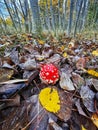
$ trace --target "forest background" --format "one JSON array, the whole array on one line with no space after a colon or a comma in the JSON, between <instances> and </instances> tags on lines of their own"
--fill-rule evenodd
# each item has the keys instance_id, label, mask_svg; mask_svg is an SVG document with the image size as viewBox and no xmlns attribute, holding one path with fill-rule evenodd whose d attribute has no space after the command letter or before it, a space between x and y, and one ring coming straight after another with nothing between
<instances>
[{"instance_id":1,"label":"forest background","mask_svg":"<svg viewBox=\"0 0 98 130\"><path fill-rule=\"evenodd\" d=\"M14 32L25 33L25 32L29 33L46 34L51 34L54 36L58 36L63 34L67 34L69 36L76 36L76 34L80 34L96 37L98 29L98 0L1 0L0 3L0 34L11 34Z\"/></svg>"}]
</instances>

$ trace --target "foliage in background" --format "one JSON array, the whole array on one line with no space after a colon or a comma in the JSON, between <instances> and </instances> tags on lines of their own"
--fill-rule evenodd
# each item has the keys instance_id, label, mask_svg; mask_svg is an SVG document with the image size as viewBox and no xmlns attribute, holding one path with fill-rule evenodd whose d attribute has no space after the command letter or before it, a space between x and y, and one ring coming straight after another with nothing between
<instances>
[{"instance_id":1,"label":"foliage in background","mask_svg":"<svg viewBox=\"0 0 98 130\"><path fill-rule=\"evenodd\" d=\"M2 7L0 10L0 32L3 33L13 33L14 31L21 32L41 33L41 32L50 33L54 34L56 36L60 34L68 33L66 34L69 35L74 35L74 36L78 33L89 30L89 29L97 31L96 30L96 29L98 25L98 0L53 0L8 0L1 0L0 2L0 6Z\"/></svg>"}]
</instances>

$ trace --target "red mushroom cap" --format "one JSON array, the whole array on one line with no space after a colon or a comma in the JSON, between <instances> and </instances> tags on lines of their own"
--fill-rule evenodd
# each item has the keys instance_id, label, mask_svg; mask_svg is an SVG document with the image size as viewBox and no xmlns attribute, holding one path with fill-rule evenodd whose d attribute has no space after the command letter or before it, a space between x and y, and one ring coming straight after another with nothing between
<instances>
[{"instance_id":1,"label":"red mushroom cap","mask_svg":"<svg viewBox=\"0 0 98 130\"><path fill-rule=\"evenodd\" d=\"M45 83L51 84L55 84L59 79L59 71L57 67L51 63L47 64L46 64L41 67L40 73L39 76L40 74L40 79Z\"/></svg>"}]
</instances>

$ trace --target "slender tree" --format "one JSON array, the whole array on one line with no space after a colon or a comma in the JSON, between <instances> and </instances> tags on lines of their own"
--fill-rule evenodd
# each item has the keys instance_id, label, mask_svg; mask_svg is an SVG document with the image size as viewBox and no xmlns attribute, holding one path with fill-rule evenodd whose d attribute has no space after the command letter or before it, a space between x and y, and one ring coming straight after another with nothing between
<instances>
[{"instance_id":1,"label":"slender tree","mask_svg":"<svg viewBox=\"0 0 98 130\"><path fill-rule=\"evenodd\" d=\"M68 28L67 29L68 35L70 35L72 27L73 17L74 5L74 0L71 0L70 3L70 11L68 24Z\"/></svg>"},{"instance_id":2,"label":"slender tree","mask_svg":"<svg viewBox=\"0 0 98 130\"><path fill-rule=\"evenodd\" d=\"M84 7L82 9L82 20L81 24L82 24L80 29L83 30L84 28L85 23L88 10L88 8L89 0L84 0Z\"/></svg>"},{"instance_id":3,"label":"slender tree","mask_svg":"<svg viewBox=\"0 0 98 130\"><path fill-rule=\"evenodd\" d=\"M82 8L83 0L79 0L80 2L79 8L76 19L74 32L74 37L75 35L77 30L78 20L79 22L80 13Z\"/></svg>"},{"instance_id":4,"label":"slender tree","mask_svg":"<svg viewBox=\"0 0 98 130\"><path fill-rule=\"evenodd\" d=\"M39 32L41 31L41 23L39 11L38 0L30 0L30 4L32 12L32 14L35 26L36 31Z\"/></svg>"},{"instance_id":5,"label":"slender tree","mask_svg":"<svg viewBox=\"0 0 98 130\"><path fill-rule=\"evenodd\" d=\"M21 31L21 24L18 12L16 2L15 0L11 0L12 3L14 7L15 15L17 22L19 24L19 28Z\"/></svg>"},{"instance_id":6,"label":"slender tree","mask_svg":"<svg viewBox=\"0 0 98 130\"><path fill-rule=\"evenodd\" d=\"M9 14L12 21L13 25L17 32L17 28L14 20L11 12L8 4L7 0L4 0L4 2L8 11Z\"/></svg>"},{"instance_id":7,"label":"slender tree","mask_svg":"<svg viewBox=\"0 0 98 130\"><path fill-rule=\"evenodd\" d=\"M63 30L65 30L66 26L66 10L67 4L67 0L63 0L63 7L62 5L63 11Z\"/></svg>"},{"instance_id":8,"label":"slender tree","mask_svg":"<svg viewBox=\"0 0 98 130\"><path fill-rule=\"evenodd\" d=\"M50 11L51 17L52 27L53 31L55 31L55 27L54 14L53 9L52 0L50 0Z\"/></svg>"}]
</instances>

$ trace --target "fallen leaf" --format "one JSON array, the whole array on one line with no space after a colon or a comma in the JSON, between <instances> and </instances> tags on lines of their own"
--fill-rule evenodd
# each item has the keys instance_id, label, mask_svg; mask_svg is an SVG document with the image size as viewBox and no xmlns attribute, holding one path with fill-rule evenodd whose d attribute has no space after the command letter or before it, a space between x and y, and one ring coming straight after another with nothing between
<instances>
[{"instance_id":1,"label":"fallen leaf","mask_svg":"<svg viewBox=\"0 0 98 130\"><path fill-rule=\"evenodd\" d=\"M49 118L49 128L55 130L63 130L53 119Z\"/></svg>"},{"instance_id":2,"label":"fallen leaf","mask_svg":"<svg viewBox=\"0 0 98 130\"><path fill-rule=\"evenodd\" d=\"M72 40L68 43L68 48L70 48L70 49L74 47L75 46L75 42L76 41Z\"/></svg>"},{"instance_id":3,"label":"fallen leaf","mask_svg":"<svg viewBox=\"0 0 98 130\"><path fill-rule=\"evenodd\" d=\"M91 118L91 119L97 128L98 128L98 114L94 113Z\"/></svg>"},{"instance_id":4,"label":"fallen leaf","mask_svg":"<svg viewBox=\"0 0 98 130\"><path fill-rule=\"evenodd\" d=\"M75 88L69 76L67 76L69 75L63 72L61 73L60 82L60 87L65 90L75 90Z\"/></svg>"},{"instance_id":5,"label":"fallen leaf","mask_svg":"<svg viewBox=\"0 0 98 130\"><path fill-rule=\"evenodd\" d=\"M39 100L41 104L46 110L50 112L57 113L60 109L60 98L58 92L55 88L50 88L49 86L48 88L42 89L39 95Z\"/></svg>"},{"instance_id":6,"label":"fallen leaf","mask_svg":"<svg viewBox=\"0 0 98 130\"><path fill-rule=\"evenodd\" d=\"M20 104L20 95L16 94L18 95L16 95L13 97L9 99L1 99L0 102L1 103L0 106L0 110L1 110L10 106L11 107L15 106L19 106Z\"/></svg>"},{"instance_id":7,"label":"fallen leaf","mask_svg":"<svg viewBox=\"0 0 98 130\"><path fill-rule=\"evenodd\" d=\"M65 58L69 57L68 56L68 55L65 51L63 54L64 59Z\"/></svg>"},{"instance_id":8,"label":"fallen leaf","mask_svg":"<svg viewBox=\"0 0 98 130\"><path fill-rule=\"evenodd\" d=\"M86 64L86 58L82 57L84 58L79 58L76 64L77 69L85 68Z\"/></svg>"},{"instance_id":9,"label":"fallen leaf","mask_svg":"<svg viewBox=\"0 0 98 130\"><path fill-rule=\"evenodd\" d=\"M47 62L52 63L54 63L58 65L58 64L61 60L61 56L59 54L55 54L52 56L48 59L47 58Z\"/></svg>"},{"instance_id":10,"label":"fallen leaf","mask_svg":"<svg viewBox=\"0 0 98 130\"><path fill-rule=\"evenodd\" d=\"M56 114L56 116L65 122L70 119L72 110L72 93L68 92L65 91L65 92L62 90L57 91L59 92L60 100L60 104L61 108L60 109Z\"/></svg>"},{"instance_id":11,"label":"fallen leaf","mask_svg":"<svg viewBox=\"0 0 98 130\"><path fill-rule=\"evenodd\" d=\"M87 117L86 113L84 112L80 104L80 100L79 99L75 101L75 104L78 110L79 114L83 115L83 116Z\"/></svg>"},{"instance_id":12,"label":"fallen leaf","mask_svg":"<svg viewBox=\"0 0 98 130\"><path fill-rule=\"evenodd\" d=\"M14 73L14 70L5 68L0 68L0 82L2 82L6 81L10 79Z\"/></svg>"},{"instance_id":13,"label":"fallen leaf","mask_svg":"<svg viewBox=\"0 0 98 130\"><path fill-rule=\"evenodd\" d=\"M82 130L87 130L82 124L81 126Z\"/></svg>"},{"instance_id":14,"label":"fallen leaf","mask_svg":"<svg viewBox=\"0 0 98 130\"><path fill-rule=\"evenodd\" d=\"M97 56L98 56L98 49L97 49L93 51L92 50L92 55Z\"/></svg>"},{"instance_id":15,"label":"fallen leaf","mask_svg":"<svg viewBox=\"0 0 98 130\"><path fill-rule=\"evenodd\" d=\"M26 70L32 70L36 68L37 68L37 63L35 59L29 59L23 64L23 68Z\"/></svg>"},{"instance_id":16,"label":"fallen leaf","mask_svg":"<svg viewBox=\"0 0 98 130\"><path fill-rule=\"evenodd\" d=\"M38 97L38 95L34 95L28 99L27 102L28 104L29 102L31 104L31 108L29 112L29 119L30 119L28 124L20 130L26 130L29 126L29 130L36 130L34 129L39 130L46 130L48 125L48 118L49 120L48 114L45 109L44 110L40 103Z\"/></svg>"},{"instance_id":17,"label":"fallen leaf","mask_svg":"<svg viewBox=\"0 0 98 130\"><path fill-rule=\"evenodd\" d=\"M19 55L17 49L18 48L15 48L11 51L10 56L10 57L13 63L17 65L19 64Z\"/></svg>"},{"instance_id":18,"label":"fallen leaf","mask_svg":"<svg viewBox=\"0 0 98 130\"><path fill-rule=\"evenodd\" d=\"M1 99L8 98L17 92L18 92L27 86L26 85L25 83L20 83L18 84L7 84L0 87L0 97Z\"/></svg>"},{"instance_id":19,"label":"fallen leaf","mask_svg":"<svg viewBox=\"0 0 98 130\"><path fill-rule=\"evenodd\" d=\"M97 91L98 91L98 80L96 79L90 79L91 84L92 84Z\"/></svg>"},{"instance_id":20,"label":"fallen leaf","mask_svg":"<svg viewBox=\"0 0 98 130\"><path fill-rule=\"evenodd\" d=\"M84 105L90 112L95 112L94 101L95 93L91 90L90 89L88 86L82 86L80 92L81 97Z\"/></svg>"},{"instance_id":21,"label":"fallen leaf","mask_svg":"<svg viewBox=\"0 0 98 130\"><path fill-rule=\"evenodd\" d=\"M92 69L88 70L87 69L87 73L93 76L98 77L98 72L97 72L94 70L90 70Z\"/></svg>"},{"instance_id":22,"label":"fallen leaf","mask_svg":"<svg viewBox=\"0 0 98 130\"><path fill-rule=\"evenodd\" d=\"M42 40L38 40L39 45L40 44L44 44L44 41Z\"/></svg>"},{"instance_id":23,"label":"fallen leaf","mask_svg":"<svg viewBox=\"0 0 98 130\"><path fill-rule=\"evenodd\" d=\"M74 72L72 72L72 80L75 85L77 85L78 88L82 86L85 82L83 78L78 74Z\"/></svg>"}]
</instances>

